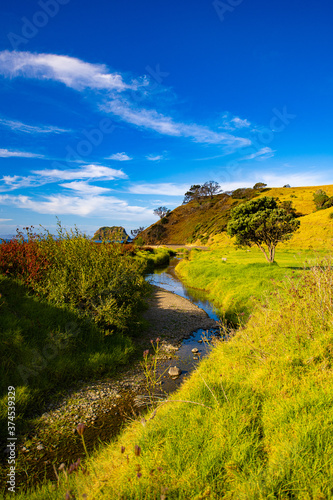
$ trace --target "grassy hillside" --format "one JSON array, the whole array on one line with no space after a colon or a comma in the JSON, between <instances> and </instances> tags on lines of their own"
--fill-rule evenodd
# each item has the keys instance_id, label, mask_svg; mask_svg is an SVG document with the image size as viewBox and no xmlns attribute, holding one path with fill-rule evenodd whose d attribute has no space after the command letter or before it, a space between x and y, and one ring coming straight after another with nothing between
<instances>
[{"instance_id":1,"label":"grassy hillside","mask_svg":"<svg viewBox=\"0 0 333 500\"><path fill-rule=\"evenodd\" d=\"M45 498L65 498L124 499L235 499L258 500L271 499L328 500L332 498L333 484L333 371L332 325L333 319L332 294L333 284L332 263L328 261L321 266L316 266L299 278L289 278L270 297L265 307L257 308L246 326L238 331L228 342L220 342L181 389L154 413L149 412L143 420L133 422L114 443L106 447L84 464L87 470L68 475L61 472L57 487L48 484L42 491L17 497L34 499Z\"/></svg>"},{"instance_id":2,"label":"grassy hillside","mask_svg":"<svg viewBox=\"0 0 333 500\"><path fill-rule=\"evenodd\" d=\"M316 247L327 248L326 243L331 237L332 222L328 217L332 209L321 210L313 214L315 207L313 196L314 192L320 189L324 190L328 196L333 196L333 185L320 186L289 188L267 188L261 191L247 190L246 194L247 198L238 198L235 194L228 196L224 194L216 195L212 199L206 198L200 203L193 201L178 207L167 217L149 227L140 235L147 244L183 244L196 242L203 244L219 243L225 245L233 244L225 232L231 208L254 197L271 196L279 198L281 202L291 200L298 213L302 214L301 220L301 229L298 235L293 238L286 248L295 246L301 248L305 245L306 248Z\"/></svg>"}]
</instances>

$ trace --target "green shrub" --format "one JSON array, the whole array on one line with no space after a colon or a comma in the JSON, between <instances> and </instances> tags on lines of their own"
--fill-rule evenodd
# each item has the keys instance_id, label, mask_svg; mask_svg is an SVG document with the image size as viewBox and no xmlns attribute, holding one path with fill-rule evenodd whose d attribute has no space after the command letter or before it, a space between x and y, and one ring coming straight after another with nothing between
<instances>
[{"instance_id":1,"label":"green shrub","mask_svg":"<svg viewBox=\"0 0 333 500\"><path fill-rule=\"evenodd\" d=\"M313 198L317 210L319 210L323 208L325 204L329 199L329 198L325 192L323 190L319 189L314 193Z\"/></svg>"},{"instance_id":2,"label":"green shrub","mask_svg":"<svg viewBox=\"0 0 333 500\"><path fill-rule=\"evenodd\" d=\"M139 313L143 306L142 299L149 293L149 286L145 281L143 275L144 269L139 261L133 258L134 249L132 245L123 246L115 243L96 243L77 230L64 231L59 222L57 239L48 233L37 235L28 232L28 242L18 240L1 246L2 256L2 271L7 272L4 266L5 262L10 275L22 279L36 293L58 306L66 305L69 309L79 312L81 316L87 317L101 326L122 331L137 323ZM30 272L32 265L34 272ZM25 279L28 274L29 280Z\"/></svg>"}]
</instances>

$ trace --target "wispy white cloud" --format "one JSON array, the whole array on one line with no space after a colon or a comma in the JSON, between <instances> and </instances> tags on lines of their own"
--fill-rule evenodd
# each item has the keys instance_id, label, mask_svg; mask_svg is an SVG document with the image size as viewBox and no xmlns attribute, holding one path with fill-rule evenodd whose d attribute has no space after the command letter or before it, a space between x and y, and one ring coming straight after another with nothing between
<instances>
[{"instance_id":1,"label":"wispy white cloud","mask_svg":"<svg viewBox=\"0 0 333 500\"><path fill-rule=\"evenodd\" d=\"M326 172L308 172L304 173L302 172L290 173L286 172L276 173L271 173L268 171L253 171L252 168L250 172L246 172L242 171L241 177L227 179L223 177L223 173L221 176L217 176L216 179L220 184L224 191L231 191L240 188L251 188L258 182L262 182L266 183L268 187L281 187L287 184L297 187L298 186L318 186L327 184Z\"/></svg>"},{"instance_id":2,"label":"wispy white cloud","mask_svg":"<svg viewBox=\"0 0 333 500\"><path fill-rule=\"evenodd\" d=\"M111 155L111 156L104 158L108 160L123 161L129 161L133 159L125 153L123 151L122 153L117 153Z\"/></svg>"},{"instance_id":3,"label":"wispy white cloud","mask_svg":"<svg viewBox=\"0 0 333 500\"><path fill-rule=\"evenodd\" d=\"M4 222L14 220L12 219L0 218L0 222Z\"/></svg>"},{"instance_id":4,"label":"wispy white cloud","mask_svg":"<svg viewBox=\"0 0 333 500\"><path fill-rule=\"evenodd\" d=\"M251 145L251 141L247 138L237 137L227 133L216 132L207 127L195 124L188 124L174 121L171 117L166 116L152 109L136 108L124 100L115 99L101 106L102 109L111 113L119 117L126 122L137 126L141 128L149 129L164 135L180 137L187 137L199 143L212 144L218 144L227 146L231 148L238 148Z\"/></svg>"},{"instance_id":5,"label":"wispy white cloud","mask_svg":"<svg viewBox=\"0 0 333 500\"><path fill-rule=\"evenodd\" d=\"M275 151L268 147L263 147L263 148L239 159L242 160L254 160L252 159L260 160L264 160L270 158L274 156Z\"/></svg>"},{"instance_id":6,"label":"wispy white cloud","mask_svg":"<svg viewBox=\"0 0 333 500\"><path fill-rule=\"evenodd\" d=\"M59 184L62 187L76 191L80 193L93 195L97 195L111 191L111 189L97 186L86 183L88 182L80 181L72 181L74 182Z\"/></svg>"},{"instance_id":7,"label":"wispy white cloud","mask_svg":"<svg viewBox=\"0 0 333 500\"><path fill-rule=\"evenodd\" d=\"M147 160L152 161L159 161L165 158L164 157L163 155L147 155L146 158Z\"/></svg>"},{"instance_id":8,"label":"wispy white cloud","mask_svg":"<svg viewBox=\"0 0 333 500\"><path fill-rule=\"evenodd\" d=\"M27 210L31 210L38 213L59 215L60 214L71 214L84 217L93 215L113 217L114 215L118 220L139 221L148 221L152 219L152 214L151 209L139 206L131 206L125 201L112 196L98 196L94 195L68 196L60 194L56 195L46 196L42 198L34 198L27 196L0 195L0 204L11 205Z\"/></svg>"},{"instance_id":9,"label":"wispy white cloud","mask_svg":"<svg viewBox=\"0 0 333 500\"><path fill-rule=\"evenodd\" d=\"M29 187L38 186L45 184L45 182L33 176L4 175L0 180L0 192L7 191L11 191L17 189Z\"/></svg>"},{"instance_id":10,"label":"wispy white cloud","mask_svg":"<svg viewBox=\"0 0 333 500\"><path fill-rule=\"evenodd\" d=\"M90 164L92 165L84 165L80 168L63 170L57 169L48 169L31 171L33 175L24 176L12 175L5 175L0 180L0 191L11 191L16 189L20 189L28 187L36 187L51 183L56 183L60 181L77 181L82 179L107 181L119 179L126 179L129 177L123 171L100 165ZM75 189L79 190L80 185L84 190L84 183L76 182L68 183L62 186L75 190ZM101 188L90 186L91 193L94 187L96 193L104 192L108 188ZM85 191L87 192L90 187L86 187Z\"/></svg>"},{"instance_id":11,"label":"wispy white cloud","mask_svg":"<svg viewBox=\"0 0 333 500\"><path fill-rule=\"evenodd\" d=\"M44 158L44 155L42 155L34 153L21 151L17 151L5 149L0 149L0 157L5 158L12 157L31 158Z\"/></svg>"},{"instance_id":12,"label":"wispy white cloud","mask_svg":"<svg viewBox=\"0 0 333 500\"><path fill-rule=\"evenodd\" d=\"M221 122L220 128L227 130L233 131L237 129L247 129L251 126L251 122L249 120L245 119L241 119L241 118L237 116L233 116L229 113L225 113L222 117L222 124Z\"/></svg>"},{"instance_id":13,"label":"wispy white cloud","mask_svg":"<svg viewBox=\"0 0 333 500\"><path fill-rule=\"evenodd\" d=\"M89 165L85 165L80 168L63 170L57 169L52 169L36 170L31 172L41 177L46 177L50 179L57 180L66 180L89 179L101 179L105 180L124 179L128 178L127 174L123 172L123 171L100 165L91 164Z\"/></svg>"},{"instance_id":14,"label":"wispy white cloud","mask_svg":"<svg viewBox=\"0 0 333 500\"><path fill-rule=\"evenodd\" d=\"M236 149L251 145L250 139L233 135L228 133L216 131L208 127L194 123L179 122L155 110L142 107L133 98L132 90L140 90L151 98L154 92L153 87L149 87L149 82L145 77L127 82L121 73L112 72L103 64L92 64L73 57L50 54L34 54L29 52L3 51L0 54L0 74L11 78L20 76L42 80L52 80L64 83L66 86L81 92L86 90L107 91L103 95L98 91L97 99L102 110L113 114L126 123L164 135L189 138L196 143L221 145L232 151ZM233 129L240 129L248 126L248 122L234 116Z\"/></svg>"},{"instance_id":15,"label":"wispy white cloud","mask_svg":"<svg viewBox=\"0 0 333 500\"><path fill-rule=\"evenodd\" d=\"M280 174L276 173L257 173L255 176L257 182L263 181L270 187L280 187L287 184L291 186L319 186L325 184L327 180L325 172L302 172L292 173L284 172Z\"/></svg>"},{"instance_id":16,"label":"wispy white cloud","mask_svg":"<svg viewBox=\"0 0 333 500\"><path fill-rule=\"evenodd\" d=\"M64 83L68 87L81 91L85 89L93 89L100 90L102 89L120 92L130 89L135 91L139 85L137 81L129 83L125 83L121 74L114 72L110 72L104 64L91 64L74 57L51 54L40 54L5 50L0 53L0 73L9 77L13 77L22 76L28 78L35 78L45 80L52 80Z\"/></svg>"},{"instance_id":17,"label":"wispy white cloud","mask_svg":"<svg viewBox=\"0 0 333 500\"><path fill-rule=\"evenodd\" d=\"M247 128L251 126L251 123L246 119L242 119L238 117L234 117L231 119L231 123L233 123L236 128Z\"/></svg>"},{"instance_id":18,"label":"wispy white cloud","mask_svg":"<svg viewBox=\"0 0 333 500\"><path fill-rule=\"evenodd\" d=\"M69 129L65 129L54 126L44 125L34 126L36 125L29 125L19 121L11 120L0 117L0 125L10 128L12 131L16 131L21 132L33 134L55 134L68 133L72 131Z\"/></svg>"},{"instance_id":19,"label":"wispy white cloud","mask_svg":"<svg viewBox=\"0 0 333 500\"><path fill-rule=\"evenodd\" d=\"M190 185L188 184L159 183L154 184L145 184L134 184L128 188L129 193L137 194L156 195L179 196L183 196L185 192L189 189Z\"/></svg>"}]
</instances>

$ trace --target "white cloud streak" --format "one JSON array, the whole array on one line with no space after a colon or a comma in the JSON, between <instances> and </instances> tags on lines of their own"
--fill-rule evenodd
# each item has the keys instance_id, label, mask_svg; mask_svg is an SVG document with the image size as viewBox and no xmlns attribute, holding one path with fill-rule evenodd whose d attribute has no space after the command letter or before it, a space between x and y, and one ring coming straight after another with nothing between
<instances>
[{"instance_id":1,"label":"white cloud streak","mask_svg":"<svg viewBox=\"0 0 333 500\"><path fill-rule=\"evenodd\" d=\"M62 180L93 179L113 180L116 179L126 179L129 177L123 171L100 165L91 164L89 165L85 165L78 169L69 169L65 170L53 169L36 170L31 172L41 177L46 177L55 181L59 179Z\"/></svg>"},{"instance_id":2,"label":"white cloud streak","mask_svg":"<svg viewBox=\"0 0 333 500\"><path fill-rule=\"evenodd\" d=\"M180 122L175 122L172 118L159 113L155 110L143 109L139 109L132 107L129 103L119 99L115 99L104 105L101 108L119 117L126 122L141 128L149 129L161 134L170 136L191 138L195 142L209 144L218 144L227 146L233 149L251 145L251 141L247 138L237 137L227 133L222 133L216 132L207 127L195 124L188 124Z\"/></svg>"},{"instance_id":3,"label":"white cloud streak","mask_svg":"<svg viewBox=\"0 0 333 500\"><path fill-rule=\"evenodd\" d=\"M57 169L48 169L32 171L34 175L24 176L12 175L14 176L6 175L0 179L0 191L8 191L30 187L36 187L61 181L76 181L84 179L92 181L93 180L109 181L119 179L126 179L129 177L123 171L100 165L90 164L92 165L85 165L80 168L63 170ZM84 183L75 182L65 184L64 187L75 190L75 189L80 190L79 187L82 187L81 191L84 189ZM95 192L101 192L108 189L95 187ZM94 186L85 187L85 193L89 190L92 192Z\"/></svg>"},{"instance_id":4,"label":"white cloud streak","mask_svg":"<svg viewBox=\"0 0 333 500\"><path fill-rule=\"evenodd\" d=\"M274 156L275 151L268 147L263 147L263 148L255 152L240 158L240 160L254 160L252 159L261 160L265 160Z\"/></svg>"},{"instance_id":5,"label":"white cloud streak","mask_svg":"<svg viewBox=\"0 0 333 500\"><path fill-rule=\"evenodd\" d=\"M123 161L129 161L133 159L125 153L123 151L122 153L117 153L111 155L111 156L104 158L108 160Z\"/></svg>"},{"instance_id":6,"label":"white cloud streak","mask_svg":"<svg viewBox=\"0 0 333 500\"><path fill-rule=\"evenodd\" d=\"M137 194L155 195L178 196L183 196L185 192L189 189L190 185L188 184L159 183L154 184L138 184L130 186L128 190L130 193Z\"/></svg>"},{"instance_id":7,"label":"white cloud streak","mask_svg":"<svg viewBox=\"0 0 333 500\"><path fill-rule=\"evenodd\" d=\"M0 125L10 128L12 131L16 131L25 133L34 134L54 134L69 133L72 131L69 129L63 129L55 126L43 125L37 126L33 125L29 125L19 121L11 120L3 118L0 118Z\"/></svg>"},{"instance_id":8,"label":"white cloud streak","mask_svg":"<svg viewBox=\"0 0 333 500\"><path fill-rule=\"evenodd\" d=\"M35 153L20 151L16 151L5 149L0 149L0 157L5 158L13 157L28 158L44 158L44 155L37 154Z\"/></svg>"},{"instance_id":9,"label":"white cloud streak","mask_svg":"<svg viewBox=\"0 0 333 500\"><path fill-rule=\"evenodd\" d=\"M146 159L150 161L159 161L163 159L164 159L163 155L150 155L146 156Z\"/></svg>"},{"instance_id":10,"label":"white cloud streak","mask_svg":"<svg viewBox=\"0 0 333 500\"><path fill-rule=\"evenodd\" d=\"M121 73L111 73L104 64L92 64L73 57L50 54L34 54L29 52L3 51L0 54L0 74L10 78L17 77L33 78L41 80L51 80L60 82L71 88L81 92L86 90L107 91L103 98L105 103L100 103L100 109L113 114L125 122L140 128L151 130L163 135L188 138L198 143L221 145L227 147L230 152L236 149L251 145L251 141L246 138L238 137L228 133L216 132L208 127L192 123L177 122L172 117L166 116L153 109L140 108L127 91L142 89L148 94L150 89L148 79L142 78L126 83ZM248 122L235 116L234 121L234 128L248 127ZM97 98L101 99L100 92Z\"/></svg>"},{"instance_id":11,"label":"white cloud streak","mask_svg":"<svg viewBox=\"0 0 333 500\"><path fill-rule=\"evenodd\" d=\"M11 205L27 210L31 210L38 213L59 215L60 214L70 214L84 217L93 215L102 216L115 216L118 220L139 221L152 219L152 214L151 209L144 207L128 205L127 202L112 196L97 196L93 195L73 196L60 195L45 196L41 199L33 199L28 196L18 195L20 196L4 195L0 195L0 204Z\"/></svg>"},{"instance_id":12,"label":"white cloud streak","mask_svg":"<svg viewBox=\"0 0 333 500\"><path fill-rule=\"evenodd\" d=\"M130 84L125 83L122 77L119 73L110 73L107 67L103 64L95 64L87 63L77 58L61 55L11 51L5 50L0 53L0 71L3 75L11 78L21 76L28 78L35 78L43 80L52 80L60 82L71 88L80 91L85 89L110 90L120 92L127 90L136 90L138 87L138 83L134 82Z\"/></svg>"},{"instance_id":13,"label":"white cloud streak","mask_svg":"<svg viewBox=\"0 0 333 500\"><path fill-rule=\"evenodd\" d=\"M111 191L111 189L88 184L87 182L81 181L72 181L74 182L59 184L62 187L76 191L83 194L97 195Z\"/></svg>"}]
</instances>

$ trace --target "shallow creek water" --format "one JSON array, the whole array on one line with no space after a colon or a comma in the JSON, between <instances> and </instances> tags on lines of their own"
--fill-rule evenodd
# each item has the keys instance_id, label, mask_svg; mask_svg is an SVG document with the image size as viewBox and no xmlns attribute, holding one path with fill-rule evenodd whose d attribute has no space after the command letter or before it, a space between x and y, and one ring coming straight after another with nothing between
<instances>
[{"instance_id":1,"label":"shallow creek water","mask_svg":"<svg viewBox=\"0 0 333 500\"><path fill-rule=\"evenodd\" d=\"M208 354L210 350L210 342L212 338L219 335L219 329L213 329L207 330L199 329L192 333L190 337L182 341L181 345L175 354L175 359L161 364L159 371L167 371L169 367L175 365L182 370L181 376L174 380L166 375L163 377L163 381L161 387L164 392L168 393L172 392L178 388L189 374L197 365L201 358ZM151 284L158 286L166 290L186 298L206 312L210 318L219 321L219 313L210 302L206 298L207 294L203 291L191 288L185 285L176 274L175 268L180 259L176 258L171 260L170 264L167 268L155 270L153 274L148 275L147 278ZM192 348L198 348L199 352L196 356L192 352Z\"/></svg>"},{"instance_id":2,"label":"shallow creek water","mask_svg":"<svg viewBox=\"0 0 333 500\"><path fill-rule=\"evenodd\" d=\"M54 422L58 421L52 409L45 416L45 424L48 420L53 423L50 427L38 426L22 441L18 447L19 454L16 481L18 491L24 491L26 487L36 485L46 479L55 480L59 464L64 463L67 467L79 458L84 458L81 439L73 433L75 426L81 421L81 416L76 421L78 411L73 404L74 409L69 411L64 402L63 406L56 404L52 406L58 413L65 412L72 413L66 421L58 424L58 433L54 431ZM101 443L107 443L117 436L124 424L132 418L136 418L145 407L138 402L141 393L144 401L145 390L139 387L133 392L132 379L125 377L116 388L112 381L105 380L85 386L81 391L81 399L85 400L87 394L87 410L82 410L86 416L91 406L96 404L97 410L95 419L87 422L87 427L85 431L85 440L89 453ZM183 341L172 359L163 360L159 364L157 372L161 377L161 394L166 395L176 390L199 363L201 358L208 354L211 348L210 343L211 338L219 334L218 329L206 330L198 329L188 338ZM156 270L153 274L147 275L147 280L154 285L181 296L191 301L206 312L210 318L219 321L218 313L207 300L204 292L190 288L183 284L176 274L175 267L180 259L173 259L167 268ZM183 371L177 379L171 379L167 373L169 366L177 366ZM0 476L0 494L3 489L5 471L3 467ZM111 392L117 393L117 400L110 398ZM191 352L194 347L199 349L198 355Z\"/></svg>"}]
</instances>

